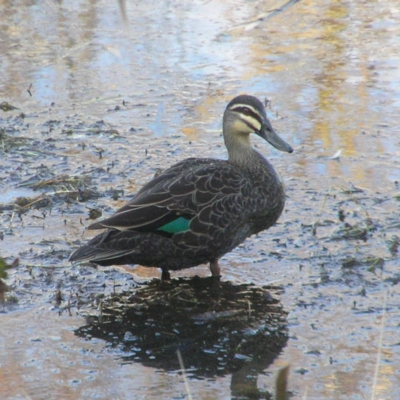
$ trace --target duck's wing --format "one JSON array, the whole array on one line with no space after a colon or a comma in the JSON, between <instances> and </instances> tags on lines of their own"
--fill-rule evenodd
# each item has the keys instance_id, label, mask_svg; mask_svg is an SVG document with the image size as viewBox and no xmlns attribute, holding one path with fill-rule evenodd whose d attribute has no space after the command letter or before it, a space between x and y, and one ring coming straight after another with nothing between
<instances>
[{"instance_id":1,"label":"duck's wing","mask_svg":"<svg viewBox=\"0 0 400 400\"><path fill-rule=\"evenodd\" d=\"M243 186L243 176L232 165L225 161L208 159L193 159L185 160L166 170L146 184L131 201L121 208L112 216L89 226L89 229L102 229L107 228L116 229L121 231L128 230L151 232L159 231L172 234L188 230L190 221L206 208L215 202L232 195L239 194Z\"/></svg>"}]
</instances>

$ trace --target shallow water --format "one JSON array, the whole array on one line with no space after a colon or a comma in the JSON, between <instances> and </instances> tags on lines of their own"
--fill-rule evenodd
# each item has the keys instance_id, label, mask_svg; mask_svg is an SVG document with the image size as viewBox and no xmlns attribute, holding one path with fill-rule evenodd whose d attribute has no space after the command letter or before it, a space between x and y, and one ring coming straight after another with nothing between
<instances>
[{"instance_id":1,"label":"shallow water","mask_svg":"<svg viewBox=\"0 0 400 400\"><path fill-rule=\"evenodd\" d=\"M18 256L19 266L8 271L9 294L19 303L6 302L0 315L0 398L82 398L188 398L187 389L180 371L142 365L141 361L121 362L121 349L114 349L103 339L83 339L74 333L88 324L87 314L97 314L101 297L136 289L137 284L159 276L157 269L71 267L66 260L72 249L90 237L83 228L90 223L88 209L97 209L107 216L160 169L189 156L226 157L221 136L221 115L228 101L240 92L271 100L267 110L274 128L296 149L292 155L282 154L254 138L255 145L266 154L284 179L288 197L285 211L277 225L240 246L221 260L224 282L280 285L285 291L278 296L287 315L288 341L277 358L255 377L258 397L273 393L276 370L290 363L289 388L293 399L399 399L399 278L397 254L400 176L399 153L400 62L399 55L400 14L397 2L307 1L292 2L278 11L285 1L214 1L189 2L40 2L1 3L0 103L4 101L19 109L0 112L0 234L0 255L10 263ZM233 398L234 374L203 378L190 369L188 376L192 398ZM209 275L207 266L174 273L172 277ZM26 199L14 205L18 196Z\"/></svg>"}]
</instances>

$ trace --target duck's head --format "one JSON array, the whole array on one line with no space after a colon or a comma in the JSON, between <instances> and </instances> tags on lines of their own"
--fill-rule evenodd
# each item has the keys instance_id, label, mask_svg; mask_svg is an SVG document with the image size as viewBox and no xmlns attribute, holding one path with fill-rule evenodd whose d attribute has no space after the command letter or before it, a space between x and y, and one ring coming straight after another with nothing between
<instances>
[{"instance_id":1,"label":"duck's head","mask_svg":"<svg viewBox=\"0 0 400 400\"><path fill-rule=\"evenodd\" d=\"M270 122L267 117L265 108L261 101L254 97L249 95L240 95L231 100L226 108L223 119L223 127L225 142L227 146L228 150L231 156L231 150L234 151L234 147L240 143L245 147L250 148L249 134L254 133L261 137L279 150L291 153L293 151L292 147L281 138L277 134L272 127Z\"/></svg>"}]
</instances>

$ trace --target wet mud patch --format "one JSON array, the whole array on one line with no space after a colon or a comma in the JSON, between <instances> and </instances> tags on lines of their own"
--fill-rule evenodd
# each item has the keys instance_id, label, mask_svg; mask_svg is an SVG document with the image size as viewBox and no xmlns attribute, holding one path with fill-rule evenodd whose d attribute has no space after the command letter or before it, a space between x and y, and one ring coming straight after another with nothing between
<instances>
[{"instance_id":1,"label":"wet mud patch","mask_svg":"<svg viewBox=\"0 0 400 400\"><path fill-rule=\"evenodd\" d=\"M83 310L90 309L98 306L103 297L115 292L138 286L131 276L114 269L106 269L98 270L90 266L71 266L65 267L55 266L63 259L68 256L69 252L53 250L49 252L45 251L40 257L48 259L47 265L35 265L25 262L19 265L15 262L6 268L7 279L2 282L7 284L3 289L4 300L2 304L2 312L8 312L27 309L46 304L50 305L50 310L62 314L78 314ZM36 253L33 258L39 257Z\"/></svg>"},{"instance_id":2,"label":"wet mud patch","mask_svg":"<svg viewBox=\"0 0 400 400\"><path fill-rule=\"evenodd\" d=\"M67 254L73 245L68 232L73 231L76 238L81 237L86 221L101 217L103 209L111 211L111 207L100 206L99 198L110 198L115 201L124 194L124 189L114 185L115 181L127 176L127 172L131 169L130 160L109 159L108 149L120 146L125 140L108 124L102 121L93 122L83 122L78 115L71 115L61 122L54 119L49 119L51 112L47 112L46 119L39 115L22 116L11 116L0 120L0 155L2 159L2 169L0 173L0 181L3 189L0 193L0 237L2 245L0 257L12 258L19 257L38 266L42 265L47 266L56 260L44 257L43 250L47 244L49 252L62 251L56 265L60 266L60 261L68 259ZM145 151L137 160L145 158ZM108 159L102 159L105 152Z\"/></svg>"},{"instance_id":3,"label":"wet mud patch","mask_svg":"<svg viewBox=\"0 0 400 400\"><path fill-rule=\"evenodd\" d=\"M396 184L385 193L355 186L338 178L329 181L330 187L322 190L317 188L314 181L292 180L287 183L288 195L287 208L293 210L299 210L300 218L288 211L281 224L276 225L275 239L277 243L275 257L286 266L286 270L273 271L272 277L283 278L287 284L280 300L290 312L288 317L290 335L285 360L292 360L294 366L289 387L312 388L318 392L318 398L331 398L339 395L348 398L367 398L373 393L398 393L395 377L390 368L386 370L385 365L396 366L399 353L397 332L400 319L397 305L400 300L399 284L400 280L398 246L398 217L400 207ZM386 382L383 388L376 387L377 382ZM301 399L302 389L295 394ZM374 372L377 378L373 382Z\"/></svg>"},{"instance_id":4,"label":"wet mud patch","mask_svg":"<svg viewBox=\"0 0 400 400\"><path fill-rule=\"evenodd\" d=\"M332 271L342 272L347 268L359 266L366 266L364 272L372 271L374 266L378 269L387 263L390 271L390 264L398 258L398 228L397 215L399 211L400 205L396 191L392 189L386 193L373 192L369 189L356 187L351 184L339 181L335 184L334 179L330 188L322 190L317 189L312 182L293 180L287 183L288 205L292 210L299 210L300 218L290 218L290 214L287 210L288 218L276 227L285 238L278 240L278 255L282 258L304 262L303 266L308 265L323 265ZM294 236L294 230L298 235ZM338 265L344 268L338 269Z\"/></svg>"}]
</instances>

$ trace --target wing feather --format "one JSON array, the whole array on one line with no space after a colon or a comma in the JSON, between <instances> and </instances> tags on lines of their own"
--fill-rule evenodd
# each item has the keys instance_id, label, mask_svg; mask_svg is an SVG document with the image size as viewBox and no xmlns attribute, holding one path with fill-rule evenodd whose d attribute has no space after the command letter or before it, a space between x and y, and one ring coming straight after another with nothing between
<instances>
[{"instance_id":1,"label":"wing feather","mask_svg":"<svg viewBox=\"0 0 400 400\"><path fill-rule=\"evenodd\" d=\"M90 225L88 229L100 229L111 228L123 231L124 230L153 231L182 216L191 220L200 214L203 210L211 205L240 192L243 177L237 169L226 161L205 159L187 159L168 169L142 187L142 188L131 201L118 210L110 217Z\"/></svg>"}]
</instances>

